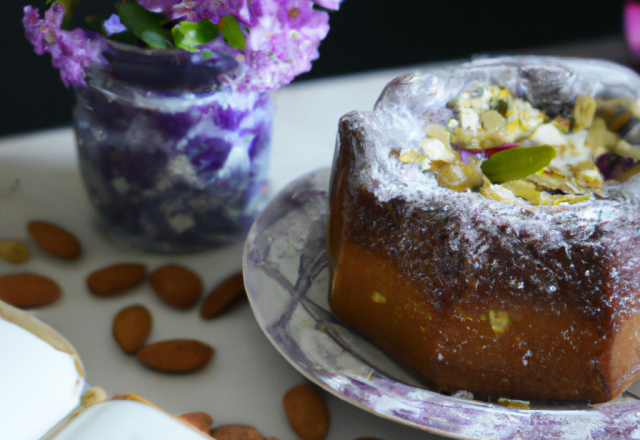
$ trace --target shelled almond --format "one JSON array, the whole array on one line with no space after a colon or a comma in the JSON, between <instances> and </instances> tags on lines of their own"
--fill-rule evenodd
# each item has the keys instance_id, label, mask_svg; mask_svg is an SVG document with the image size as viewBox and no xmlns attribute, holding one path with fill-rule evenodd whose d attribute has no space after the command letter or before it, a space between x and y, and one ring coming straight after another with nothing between
<instances>
[{"instance_id":1,"label":"shelled almond","mask_svg":"<svg viewBox=\"0 0 640 440\"><path fill-rule=\"evenodd\" d=\"M197 340L181 339L176 339L158 342L144 347L137 352L138 358L146 365L150 368L158 371L172 373L183 373L195 371L200 369L207 365L213 356L214 352L213 348Z\"/></svg>"},{"instance_id":2,"label":"shelled almond","mask_svg":"<svg viewBox=\"0 0 640 440\"><path fill-rule=\"evenodd\" d=\"M201 308L200 314L203 319L210 319L215 317L224 312L236 299L245 294L244 282L242 273L238 273L226 279L215 287L208 295L205 299Z\"/></svg>"},{"instance_id":3,"label":"shelled almond","mask_svg":"<svg viewBox=\"0 0 640 440\"><path fill-rule=\"evenodd\" d=\"M303 384L292 388L285 395L283 401L283 407L290 423L295 432L304 440L324 440L328 432L329 426L329 413L326 405L320 394L311 386L307 384Z\"/></svg>"},{"instance_id":4,"label":"shelled almond","mask_svg":"<svg viewBox=\"0 0 640 440\"><path fill-rule=\"evenodd\" d=\"M182 266L173 264L169 264L155 270L149 277L152 287L159 297L166 303L178 309L186 309L192 306L196 303L202 292L203 287L200 277L192 271Z\"/></svg>"},{"instance_id":5,"label":"shelled almond","mask_svg":"<svg viewBox=\"0 0 640 440\"><path fill-rule=\"evenodd\" d=\"M256 428L247 425L233 424L226 425L223 425L211 430L211 435L217 440L265 440L265 437Z\"/></svg>"},{"instance_id":6,"label":"shelled almond","mask_svg":"<svg viewBox=\"0 0 640 440\"><path fill-rule=\"evenodd\" d=\"M118 344L126 354L130 354L139 350L144 344L151 330L152 324L152 318L150 312L143 306L139 305L135 305L120 311L114 319L112 330L113 336Z\"/></svg>"},{"instance_id":7,"label":"shelled almond","mask_svg":"<svg viewBox=\"0 0 640 440\"><path fill-rule=\"evenodd\" d=\"M205 433L209 435L210 427L213 422L213 418L208 414L204 412L190 412L177 416L177 418L184 422Z\"/></svg>"},{"instance_id":8,"label":"shelled almond","mask_svg":"<svg viewBox=\"0 0 640 440\"><path fill-rule=\"evenodd\" d=\"M74 260L80 257L82 253L82 246L79 241L75 236L65 229L52 223L44 221L32 221L27 226L28 232L37 243L48 253L56 257L67 260Z\"/></svg>"},{"instance_id":9,"label":"shelled almond","mask_svg":"<svg viewBox=\"0 0 640 440\"><path fill-rule=\"evenodd\" d=\"M142 264L128 263L123 263L106 267L91 273L87 279L87 284L90 291L95 294L101 296L113 295L124 292L140 284L146 278L147 272L146 266Z\"/></svg>"},{"instance_id":10,"label":"shelled almond","mask_svg":"<svg viewBox=\"0 0 640 440\"><path fill-rule=\"evenodd\" d=\"M58 284L46 277L30 273L19 273L0 276L0 300L19 308L29 308L42 306L50 304L58 300L61 295L61 290Z\"/></svg>"}]
</instances>

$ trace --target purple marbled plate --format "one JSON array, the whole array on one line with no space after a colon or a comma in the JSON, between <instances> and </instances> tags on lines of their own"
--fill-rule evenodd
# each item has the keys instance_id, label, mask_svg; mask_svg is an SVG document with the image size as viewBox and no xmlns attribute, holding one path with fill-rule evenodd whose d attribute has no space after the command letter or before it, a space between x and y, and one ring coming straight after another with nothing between
<instances>
[{"instance_id":1,"label":"purple marbled plate","mask_svg":"<svg viewBox=\"0 0 640 440\"><path fill-rule=\"evenodd\" d=\"M589 406L538 406L530 410L510 409L499 405L445 395L426 389L392 360L356 332L343 325L334 316L329 306L329 272L326 245L327 236L329 169L322 169L298 179L282 190L256 220L250 232L245 246L243 267L247 292L258 323L279 352L299 371L313 382L340 398L379 416L443 436L462 439L640 439L640 400L629 392L607 404Z\"/></svg>"}]
</instances>

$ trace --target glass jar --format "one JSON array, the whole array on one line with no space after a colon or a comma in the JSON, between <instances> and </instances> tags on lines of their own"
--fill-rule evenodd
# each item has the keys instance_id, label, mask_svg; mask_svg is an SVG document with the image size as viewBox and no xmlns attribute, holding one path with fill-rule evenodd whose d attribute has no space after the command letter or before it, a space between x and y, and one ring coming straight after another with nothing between
<instances>
[{"instance_id":1,"label":"glass jar","mask_svg":"<svg viewBox=\"0 0 640 440\"><path fill-rule=\"evenodd\" d=\"M221 84L240 66L231 56L219 53L204 61L202 54L176 50L149 50L113 43L106 54L109 64L101 68L92 68L87 73L87 87L75 88L77 104L73 113L82 177L104 230L115 240L142 251L158 253L186 253L204 250L227 244L243 236L265 204L273 106L267 93L230 91Z\"/></svg>"}]
</instances>

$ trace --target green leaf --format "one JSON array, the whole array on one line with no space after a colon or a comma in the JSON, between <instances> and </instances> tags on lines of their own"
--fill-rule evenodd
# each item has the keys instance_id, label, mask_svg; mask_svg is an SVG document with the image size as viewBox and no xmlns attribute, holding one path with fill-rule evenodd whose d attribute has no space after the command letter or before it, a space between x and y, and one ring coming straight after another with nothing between
<instances>
[{"instance_id":1,"label":"green leaf","mask_svg":"<svg viewBox=\"0 0 640 440\"><path fill-rule=\"evenodd\" d=\"M331 10L314 3L312 7L314 8L312 9L319 11L328 13L332 13L336 11Z\"/></svg>"},{"instance_id":2,"label":"green leaf","mask_svg":"<svg viewBox=\"0 0 640 440\"><path fill-rule=\"evenodd\" d=\"M231 46L239 50L243 50L245 46L245 38L241 28L238 22L234 16L230 15L224 15L220 20L218 25L225 41Z\"/></svg>"},{"instance_id":3,"label":"green leaf","mask_svg":"<svg viewBox=\"0 0 640 440\"><path fill-rule=\"evenodd\" d=\"M128 30L121 32L108 36L108 39L114 41L125 44L132 45L137 45L138 39L131 31Z\"/></svg>"},{"instance_id":4,"label":"green leaf","mask_svg":"<svg viewBox=\"0 0 640 440\"><path fill-rule=\"evenodd\" d=\"M144 42L152 49L167 49L173 47L173 39L170 31L163 27L168 21L163 15L154 13L135 3L124 3L116 6L116 11L123 25L133 33L138 38Z\"/></svg>"},{"instance_id":5,"label":"green leaf","mask_svg":"<svg viewBox=\"0 0 640 440\"><path fill-rule=\"evenodd\" d=\"M212 51L208 49L206 49L202 51L202 60L205 61L213 57L214 55Z\"/></svg>"},{"instance_id":6,"label":"green leaf","mask_svg":"<svg viewBox=\"0 0 640 440\"><path fill-rule=\"evenodd\" d=\"M105 19L99 16L95 15L87 15L85 18L85 23L92 29L99 32L104 36L107 33L104 31L103 24L105 20Z\"/></svg>"},{"instance_id":7,"label":"green leaf","mask_svg":"<svg viewBox=\"0 0 640 440\"><path fill-rule=\"evenodd\" d=\"M482 162L481 168L485 176L493 183L502 183L523 178L535 173L547 166L556 155L556 151L554 147L546 145L545 146L523 147L519 147L501 151L491 156L491 158Z\"/></svg>"},{"instance_id":8,"label":"green leaf","mask_svg":"<svg viewBox=\"0 0 640 440\"><path fill-rule=\"evenodd\" d=\"M213 23L208 19L204 19L199 22L193 22L183 21L176 25L171 31L177 47L194 52L198 52L197 46L209 43L217 37L219 33L218 25Z\"/></svg>"}]
</instances>

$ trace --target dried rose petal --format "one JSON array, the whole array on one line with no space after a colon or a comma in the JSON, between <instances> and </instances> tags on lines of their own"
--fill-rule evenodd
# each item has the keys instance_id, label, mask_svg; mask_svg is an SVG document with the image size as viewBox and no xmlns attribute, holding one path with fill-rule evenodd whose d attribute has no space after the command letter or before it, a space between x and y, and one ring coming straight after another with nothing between
<instances>
[{"instance_id":1,"label":"dried rose petal","mask_svg":"<svg viewBox=\"0 0 640 440\"><path fill-rule=\"evenodd\" d=\"M493 155L501 151L518 147L518 145L516 144L503 144L503 145L496 147L491 148L484 150L487 154L490 159L492 155Z\"/></svg>"},{"instance_id":2,"label":"dried rose petal","mask_svg":"<svg viewBox=\"0 0 640 440\"><path fill-rule=\"evenodd\" d=\"M486 154L485 150L470 150L464 149L459 151L462 162L466 164L470 163L470 159L473 157L480 159L487 159L488 155Z\"/></svg>"},{"instance_id":3,"label":"dried rose petal","mask_svg":"<svg viewBox=\"0 0 640 440\"><path fill-rule=\"evenodd\" d=\"M630 158L626 158L613 153L605 153L596 159L596 165L606 180L616 180L618 176L633 167L636 163Z\"/></svg>"},{"instance_id":4,"label":"dried rose petal","mask_svg":"<svg viewBox=\"0 0 640 440\"><path fill-rule=\"evenodd\" d=\"M488 159L493 155L501 151L518 147L518 144L504 144L497 147L490 148L483 150L472 150L464 149L458 150L460 154L463 163L470 163L470 158L475 157L479 159Z\"/></svg>"}]
</instances>

